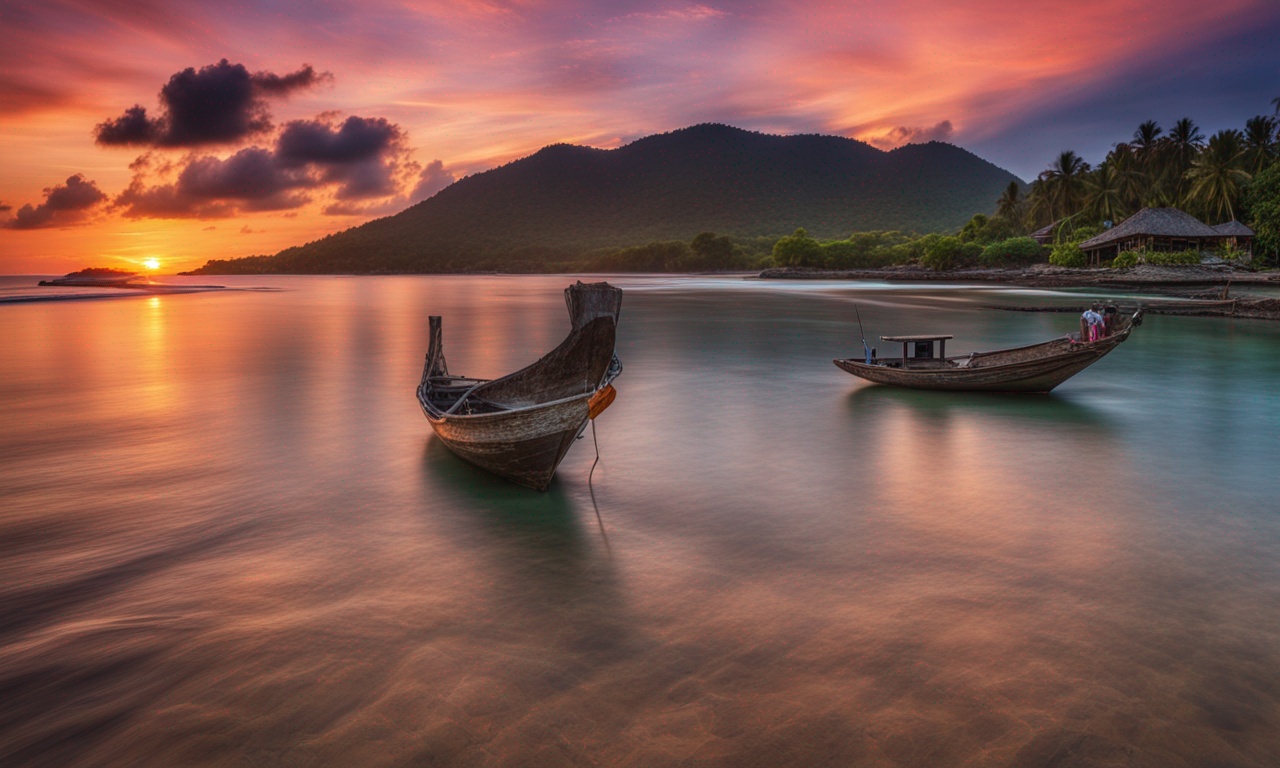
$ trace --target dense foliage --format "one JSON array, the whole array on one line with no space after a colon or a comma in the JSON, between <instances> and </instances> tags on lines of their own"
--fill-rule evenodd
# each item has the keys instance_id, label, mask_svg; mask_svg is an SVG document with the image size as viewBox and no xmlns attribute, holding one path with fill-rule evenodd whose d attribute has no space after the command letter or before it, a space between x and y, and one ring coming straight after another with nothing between
<instances>
[{"instance_id":1,"label":"dense foliage","mask_svg":"<svg viewBox=\"0 0 1280 768\"><path fill-rule=\"evenodd\" d=\"M1252 181L1245 196L1245 202L1256 237L1254 245L1255 253L1275 261L1280 258L1280 163L1274 163L1258 174Z\"/></svg>"},{"instance_id":2,"label":"dense foliage","mask_svg":"<svg viewBox=\"0 0 1280 768\"><path fill-rule=\"evenodd\" d=\"M990 244L983 249L979 260L983 266L994 267L1021 267L1044 261L1047 254L1046 248L1030 237L1023 236L1011 238Z\"/></svg>"},{"instance_id":3,"label":"dense foliage","mask_svg":"<svg viewBox=\"0 0 1280 768\"><path fill-rule=\"evenodd\" d=\"M1049 257L1049 263L1054 266L1062 267L1081 268L1087 266L1087 258L1077 242L1060 242L1053 247Z\"/></svg>"},{"instance_id":4,"label":"dense foliage","mask_svg":"<svg viewBox=\"0 0 1280 768\"><path fill-rule=\"evenodd\" d=\"M1144 207L1179 207L1211 225L1237 219L1259 231L1258 251L1273 256L1280 250L1280 240L1265 240L1260 233L1268 227L1266 203L1257 208L1251 201L1275 196L1275 192L1252 192L1255 187L1267 188L1264 180L1280 160L1280 115L1260 115L1249 119L1242 130L1224 129L1207 138L1190 118L1179 119L1167 133L1153 120L1139 125L1129 140L1117 143L1099 165L1092 166L1070 150L1060 153L1031 185L1028 195L1018 196L1011 189L996 203L999 216L1030 231L1055 223L1054 241L1079 240L1073 231L1082 225L1103 228L1109 223L1117 223ZM1063 249L1050 260L1064 265L1078 261L1072 249Z\"/></svg>"},{"instance_id":5,"label":"dense foliage","mask_svg":"<svg viewBox=\"0 0 1280 768\"><path fill-rule=\"evenodd\" d=\"M1202 255L1197 249L1176 252L1134 251L1123 251L1111 261L1110 266L1117 269L1137 266L1141 264L1146 264L1166 266L1183 265L1195 265L1201 263Z\"/></svg>"}]
</instances>

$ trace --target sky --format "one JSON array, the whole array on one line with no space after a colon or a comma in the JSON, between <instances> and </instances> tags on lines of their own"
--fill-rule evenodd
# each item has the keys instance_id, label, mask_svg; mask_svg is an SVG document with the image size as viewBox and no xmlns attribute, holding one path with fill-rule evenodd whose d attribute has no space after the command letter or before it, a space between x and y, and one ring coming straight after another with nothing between
<instances>
[{"instance_id":1,"label":"sky","mask_svg":"<svg viewBox=\"0 0 1280 768\"><path fill-rule=\"evenodd\" d=\"M60 274L92 265L137 270L152 259L168 274L220 258L272 253L405 209L463 176L495 167L561 141L611 149L647 135L712 121L776 134L821 133L856 138L885 149L911 142L942 140L963 147L1029 181L1065 148L1096 162L1143 121L1192 117L1207 134L1271 111L1280 87L1280 7L1276 0L1070 0L891 0L706 2L533 0L361 1L0 0L0 274Z\"/></svg>"}]
</instances>

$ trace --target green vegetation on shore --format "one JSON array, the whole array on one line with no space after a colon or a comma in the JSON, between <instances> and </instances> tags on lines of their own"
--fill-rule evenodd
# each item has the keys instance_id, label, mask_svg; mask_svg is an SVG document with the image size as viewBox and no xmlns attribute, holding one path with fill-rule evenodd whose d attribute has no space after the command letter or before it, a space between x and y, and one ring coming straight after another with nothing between
<instances>
[{"instance_id":1,"label":"green vegetation on shore","mask_svg":"<svg viewBox=\"0 0 1280 768\"><path fill-rule=\"evenodd\" d=\"M1259 115L1249 119L1242 129L1223 129L1207 139L1191 118L1179 119L1167 133L1155 120L1141 123L1128 141L1119 142L1095 168L1070 150L1060 153L1030 186L1026 195L1011 186L997 203L997 215L1014 226L1031 231L1054 224L1055 250L1050 262L1064 266L1084 266L1070 246L1102 231L1108 222L1117 223L1144 207L1177 207L1212 225L1238 220L1256 230L1255 255L1274 263L1280 253L1280 117L1276 115ZM1162 258L1148 253L1144 263L1157 263Z\"/></svg>"}]
</instances>

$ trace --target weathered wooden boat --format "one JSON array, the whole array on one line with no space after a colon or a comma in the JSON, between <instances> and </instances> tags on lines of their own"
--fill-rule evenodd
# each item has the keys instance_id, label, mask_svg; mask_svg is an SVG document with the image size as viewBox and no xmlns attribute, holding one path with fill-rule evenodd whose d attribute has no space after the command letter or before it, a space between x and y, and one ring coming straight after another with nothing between
<instances>
[{"instance_id":1,"label":"weathered wooden boat","mask_svg":"<svg viewBox=\"0 0 1280 768\"><path fill-rule=\"evenodd\" d=\"M945 356L945 344L951 335L881 336L881 340L902 343L902 358L836 359L832 362L841 369L872 382L919 389L965 391L1022 392L1047 392L1097 361L1127 339L1134 327L1141 324L1143 310L1139 308L1129 316L1119 316L1108 335L1096 341L1081 341L1080 333L1028 346L949 357ZM909 348L915 356L908 356Z\"/></svg>"},{"instance_id":2,"label":"weathered wooden boat","mask_svg":"<svg viewBox=\"0 0 1280 768\"><path fill-rule=\"evenodd\" d=\"M606 283L577 283L564 291L572 326L570 333L559 346L528 367L498 379L484 380L449 374L444 354L441 317L431 315L429 349L417 395L424 413L440 440L461 458L512 481L539 490L546 490L561 460L589 422L611 404L617 393L611 383L623 368L614 351L622 290Z\"/></svg>"}]
</instances>

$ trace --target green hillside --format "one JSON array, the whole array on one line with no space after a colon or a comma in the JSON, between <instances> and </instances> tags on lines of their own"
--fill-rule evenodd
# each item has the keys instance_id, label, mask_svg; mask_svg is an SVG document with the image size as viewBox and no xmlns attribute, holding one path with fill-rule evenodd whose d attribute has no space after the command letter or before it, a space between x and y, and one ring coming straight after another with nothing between
<instances>
[{"instance_id":1,"label":"green hillside","mask_svg":"<svg viewBox=\"0 0 1280 768\"><path fill-rule=\"evenodd\" d=\"M802 227L818 238L839 238L861 230L956 231L975 213L992 211L1001 192L1017 177L958 147L934 142L885 152L853 139L820 135L772 136L710 123L644 138L615 150L556 144L510 164L462 179L433 197L400 213L274 255L208 263L199 273L425 272L515 268L534 262L574 261L592 250L690 238L707 230L740 238L782 236Z\"/></svg>"}]
</instances>

